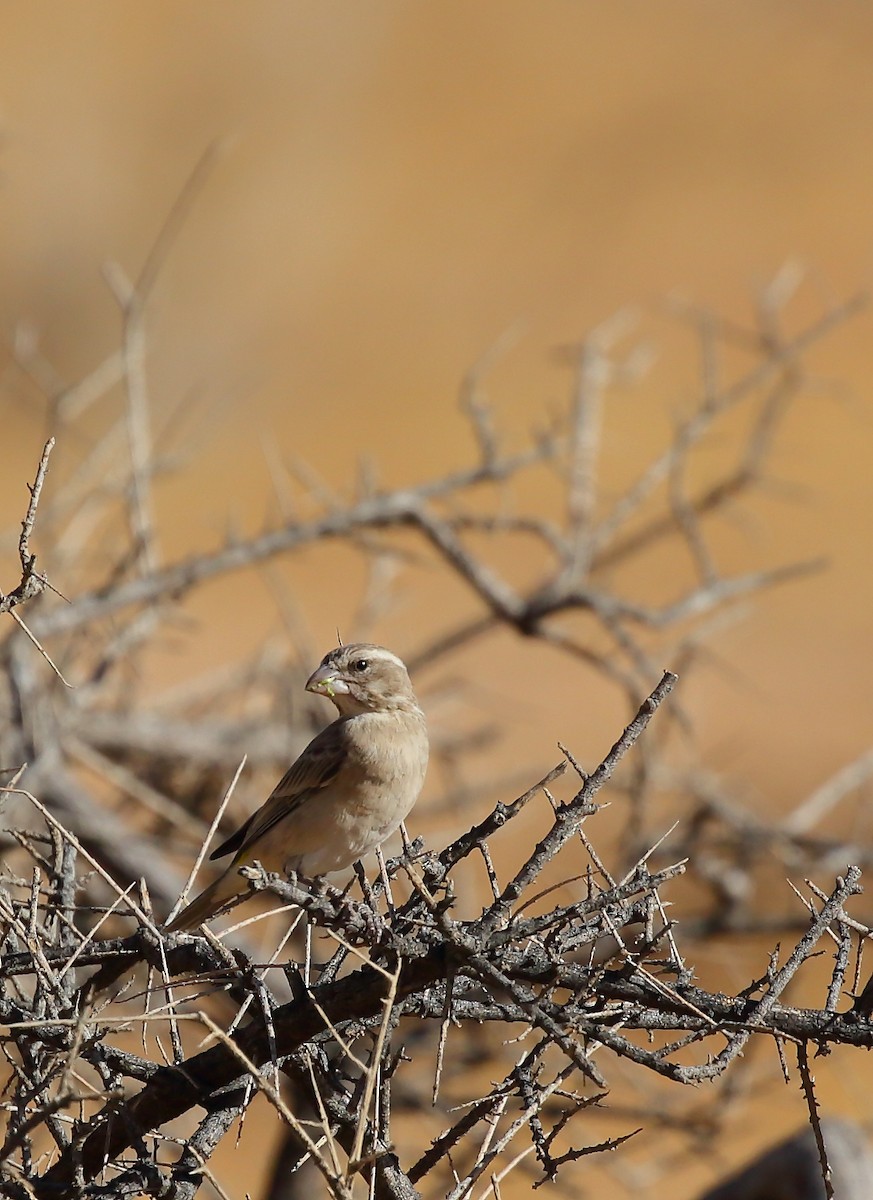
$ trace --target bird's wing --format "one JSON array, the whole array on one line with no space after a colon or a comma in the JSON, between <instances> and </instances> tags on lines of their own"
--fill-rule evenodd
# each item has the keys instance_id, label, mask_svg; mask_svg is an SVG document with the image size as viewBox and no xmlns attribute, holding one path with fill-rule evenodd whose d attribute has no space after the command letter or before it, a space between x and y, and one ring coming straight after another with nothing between
<instances>
[{"instance_id":1,"label":"bird's wing","mask_svg":"<svg viewBox=\"0 0 873 1200\"><path fill-rule=\"evenodd\" d=\"M210 859L217 859L234 852L239 856L265 833L294 811L311 795L331 783L341 771L347 757L346 742L340 730L341 722L337 721L317 735L296 760L276 786L267 801L229 838L210 854Z\"/></svg>"}]
</instances>

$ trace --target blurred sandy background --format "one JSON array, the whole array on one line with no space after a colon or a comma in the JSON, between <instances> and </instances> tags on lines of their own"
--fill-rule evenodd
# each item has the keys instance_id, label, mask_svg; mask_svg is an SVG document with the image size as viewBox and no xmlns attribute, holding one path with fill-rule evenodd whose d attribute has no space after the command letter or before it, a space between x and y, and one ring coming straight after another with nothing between
<instances>
[{"instance_id":1,"label":"blurred sandy background","mask_svg":"<svg viewBox=\"0 0 873 1200\"><path fill-rule=\"evenodd\" d=\"M330 486L347 488L362 455L376 461L384 484L410 483L468 461L473 451L455 399L462 375L504 330L519 324L517 340L494 374L489 390L511 443L565 396L570 380L552 352L628 303L641 305L668 353L649 385L609 416L605 468L620 479L624 460L640 461L697 380L693 343L658 314L661 299L676 290L732 318L749 319L756 289L789 258L808 265L801 315L868 285L873 244L873 9L860 3L511 2L425 4L227 0L66 5L33 0L0 5L0 324L7 341L24 320L61 377L71 382L117 345L119 317L100 270L111 259L135 277L183 183L208 144L218 137L225 147L162 270L149 312L149 370L155 413L216 401L211 430L183 477L161 491L166 556L215 543L229 524L253 530L277 511L263 445L310 460ZM869 744L872 513L871 318L863 314L828 339L812 358L819 375L842 384L800 401L773 464L785 484L726 531L724 565L758 565L828 554L828 573L769 594L715 642L730 670L700 673L684 697L711 763L731 770L763 804L786 808ZM514 752L549 766L557 736L593 759L614 729L615 707L587 720L582 676L564 670L548 694L521 699L537 651L503 636L458 665L476 678L479 704L510 733ZM155 667L155 684L248 649L276 615L271 598L220 588L196 607L198 622ZM43 414L25 383L5 366L0 503L16 521L43 437ZM354 610L353 586L328 559L295 565L286 578L321 650ZM426 588L398 611L392 644L402 651L416 629L477 609L459 589L429 608ZM785 1089L785 1111L737 1123L737 1156L804 1120L797 1092ZM838 1071L827 1092L831 1111L857 1115L860 1093ZM670 1195L691 1195L699 1174L674 1175ZM258 1187L249 1173L232 1194Z\"/></svg>"}]
</instances>

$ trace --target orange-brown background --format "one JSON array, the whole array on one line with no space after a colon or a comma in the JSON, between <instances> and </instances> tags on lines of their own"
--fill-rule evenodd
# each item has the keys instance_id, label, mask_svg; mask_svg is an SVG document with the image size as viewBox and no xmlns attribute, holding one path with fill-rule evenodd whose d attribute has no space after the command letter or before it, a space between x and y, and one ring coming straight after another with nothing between
<instances>
[{"instance_id":1,"label":"orange-brown background","mask_svg":"<svg viewBox=\"0 0 873 1200\"><path fill-rule=\"evenodd\" d=\"M454 399L462 373L509 325L524 324L491 389L502 424L516 441L567 393L568 378L549 353L629 302L651 304L675 288L732 317L747 318L755 289L790 256L807 263L819 298L842 297L868 283L873 222L873 10L861 3L541 0L421 3L192 0L188 1L0 4L0 324L7 335L22 318L38 329L43 350L69 381L91 368L118 342L118 314L99 269L110 258L135 276L184 180L209 142L223 137L224 149L163 270L149 312L150 380L156 415L203 395L223 405L185 477L160 492L165 555L215 543L229 521L253 529L276 510L263 457L264 439L311 462L331 485L346 487L361 455L377 460L384 483L412 482L461 463L470 445ZM768 596L716 642L735 672L701 676L685 697L711 762L730 769L778 812L869 744L873 486L870 403L871 320L863 315L829 340L814 366L848 387L802 400L779 446L776 472L803 491L745 513L748 562L758 564L828 553L829 573ZM505 697L523 697L536 652L504 638L468 660L481 703L511 734L512 754L550 764L557 736L589 758L601 751L615 724L587 718L582 682L569 668L513 717ZM196 608L200 624L156 668L156 682L248 648L275 617L270 598L225 588ZM674 370L611 417L605 469L619 477L624 454L637 458L691 393L695 369L690 339L675 348ZM0 502L13 523L41 443L41 413L7 372ZM328 645L353 608L352 589L331 560L309 561L287 575L318 644ZM397 649L416 628L474 608L469 598L452 592L442 613L428 611L424 591L397 614ZM763 1123L737 1121L743 1151L804 1119L795 1091L785 1090L785 1108ZM846 1073L829 1084L829 1109L856 1115L863 1101Z\"/></svg>"}]
</instances>

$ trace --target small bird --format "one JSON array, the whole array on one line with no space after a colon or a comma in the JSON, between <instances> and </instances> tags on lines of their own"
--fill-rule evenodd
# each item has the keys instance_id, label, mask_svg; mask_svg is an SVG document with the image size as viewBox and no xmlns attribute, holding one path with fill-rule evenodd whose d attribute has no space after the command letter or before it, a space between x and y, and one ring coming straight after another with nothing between
<instances>
[{"instance_id":1,"label":"small bird","mask_svg":"<svg viewBox=\"0 0 873 1200\"><path fill-rule=\"evenodd\" d=\"M196 929L247 887L238 867L258 861L269 871L288 873L292 870L310 878L344 869L383 842L404 821L420 794L428 762L428 739L425 721L402 660L384 647L357 642L331 650L305 684L308 691L329 697L340 716L309 743L259 810L210 855L211 860L234 854L229 868L167 924L168 932Z\"/></svg>"}]
</instances>

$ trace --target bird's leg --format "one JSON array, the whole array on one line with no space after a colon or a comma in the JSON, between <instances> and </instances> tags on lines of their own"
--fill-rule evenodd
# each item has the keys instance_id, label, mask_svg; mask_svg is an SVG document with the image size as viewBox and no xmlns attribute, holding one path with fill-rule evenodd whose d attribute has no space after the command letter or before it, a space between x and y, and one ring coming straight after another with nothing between
<instances>
[{"instance_id":1,"label":"bird's leg","mask_svg":"<svg viewBox=\"0 0 873 1200\"><path fill-rule=\"evenodd\" d=\"M354 864L354 871L361 889L363 900L374 911L376 911L376 901L374 893L369 883L363 865L359 859Z\"/></svg>"},{"instance_id":2,"label":"bird's leg","mask_svg":"<svg viewBox=\"0 0 873 1200\"><path fill-rule=\"evenodd\" d=\"M356 880L350 879L346 884L340 893L339 899L342 901L347 897ZM358 872L357 870L360 864L356 862L355 867L356 876ZM360 877L358 881L360 882Z\"/></svg>"}]
</instances>

